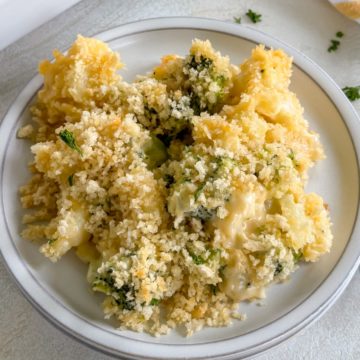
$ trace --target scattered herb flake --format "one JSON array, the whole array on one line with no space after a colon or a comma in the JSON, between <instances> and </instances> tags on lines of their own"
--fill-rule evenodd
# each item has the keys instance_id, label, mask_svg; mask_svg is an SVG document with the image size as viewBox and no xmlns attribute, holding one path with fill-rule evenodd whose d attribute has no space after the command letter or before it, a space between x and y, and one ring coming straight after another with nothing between
<instances>
[{"instance_id":1,"label":"scattered herb flake","mask_svg":"<svg viewBox=\"0 0 360 360\"><path fill-rule=\"evenodd\" d=\"M194 198L196 202L203 191L204 188L206 184L206 182L203 182L197 189L194 194Z\"/></svg>"},{"instance_id":2,"label":"scattered herb flake","mask_svg":"<svg viewBox=\"0 0 360 360\"><path fill-rule=\"evenodd\" d=\"M210 287L211 293L216 296L219 289L218 290L218 285L211 284L209 285Z\"/></svg>"},{"instance_id":3,"label":"scattered herb flake","mask_svg":"<svg viewBox=\"0 0 360 360\"><path fill-rule=\"evenodd\" d=\"M159 304L159 299L153 298L152 299L150 302L150 305L153 306L155 306Z\"/></svg>"},{"instance_id":4,"label":"scattered herb flake","mask_svg":"<svg viewBox=\"0 0 360 360\"><path fill-rule=\"evenodd\" d=\"M205 263L205 262L204 258L200 255L196 255L196 254L188 250L189 252L189 254L193 260L193 261L196 265L200 265Z\"/></svg>"},{"instance_id":5,"label":"scattered herb flake","mask_svg":"<svg viewBox=\"0 0 360 360\"><path fill-rule=\"evenodd\" d=\"M165 186L168 190L175 181L174 177L173 176L169 174L165 174L164 176Z\"/></svg>"},{"instance_id":6,"label":"scattered herb flake","mask_svg":"<svg viewBox=\"0 0 360 360\"><path fill-rule=\"evenodd\" d=\"M299 262L301 259L302 261L303 255L301 251L297 252L293 251L293 258L295 263Z\"/></svg>"},{"instance_id":7,"label":"scattered herb flake","mask_svg":"<svg viewBox=\"0 0 360 360\"><path fill-rule=\"evenodd\" d=\"M112 296L114 297L115 301L121 308L122 309L128 310L132 310L135 306L135 301L129 299L129 294L131 294L131 296L134 296L134 291L133 287L127 284L125 284L119 289L115 288L115 292L113 292Z\"/></svg>"},{"instance_id":8,"label":"scattered herb flake","mask_svg":"<svg viewBox=\"0 0 360 360\"><path fill-rule=\"evenodd\" d=\"M224 276L224 272L226 268L226 265L221 265L219 268L219 276L223 278Z\"/></svg>"},{"instance_id":9,"label":"scattered herb flake","mask_svg":"<svg viewBox=\"0 0 360 360\"><path fill-rule=\"evenodd\" d=\"M342 89L343 91L350 101L354 101L360 99L360 84L359 86L349 87L347 86Z\"/></svg>"},{"instance_id":10,"label":"scattered herb flake","mask_svg":"<svg viewBox=\"0 0 360 360\"><path fill-rule=\"evenodd\" d=\"M279 274L283 271L283 265L279 262L277 262L274 274L274 276L277 276Z\"/></svg>"},{"instance_id":11,"label":"scattered herb flake","mask_svg":"<svg viewBox=\"0 0 360 360\"><path fill-rule=\"evenodd\" d=\"M53 244L56 240L57 239L49 239L47 242L48 246L49 245Z\"/></svg>"},{"instance_id":12,"label":"scattered herb flake","mask_svg":"<svg viewBox=\"0 0 360 360\"><path fill-rule=\"evenodd\" d=\"M261 21L261 19L262 15L255 12L250 9L249 9L247 13L246 14L253 23L257 23Z\"/></svg>"},{"instance_id":13,"label":"scattered herb flake","mask_svg":"<svg viewBox=\"0 0 360 360\"><path fill-rule=\"evenodd\" d=\"M69 186L73 186L73 178L74 174L71 175L67 177L69 178L67 179L69 184Z\"/></svg>"},{"instance_id":14,"label":"scattered herb flake","mask_svg":"<svg viewBox=\"0 0 360 360\"><path fill-rule=\"evenodd\" d=\"M235 23L240 24L241 24L241 17L239 16L240 17L235 17L233 18Z\"/></svg>"},{"instance_id":15,"label":"scattered herb flake","mask_svg":"<svg viewBox=\"0 0 360 360\"><path fill-rule=\"evenodd\" d=\"M63 142L69 146L72 149L76 151L81 155L83 155L82 151L81 150L77 144L75 139L73 133L66 129L59 133L59 136Z\"/></svg>"},{"instance_id":16,"label":"scattered herb flake","mask_svg":"<svg viewBox=\"0 0 360 360\"><path fill-rule=\"evenodd\" d=\"M295 160L295 154L293 150L291 149L290 148L290 152L288 156L291 160Z\"/></svg>"},{"instance_id":17,"label":"scattered herb flake","mask_svg":"<svg viewBox=\"0 0 360 360\"><path fill-rule=\"evenodd\" d=\"M328 52L332 52L337 50L340 44L340 41L332 39L333 40L329 40L331 41L331 45L328 48Z\"/></svg>"},{"instance_id":18,"label":"scattered herb flake","mask_svg":"<svg viewBox=\"0 0 360 360\"><path fill-rule=\"evenodd\" d=\"M344 34L342 31L338 31L337 33L336 31L336 37L341 38L345 35Z\"/></svg>"}]
</instances>

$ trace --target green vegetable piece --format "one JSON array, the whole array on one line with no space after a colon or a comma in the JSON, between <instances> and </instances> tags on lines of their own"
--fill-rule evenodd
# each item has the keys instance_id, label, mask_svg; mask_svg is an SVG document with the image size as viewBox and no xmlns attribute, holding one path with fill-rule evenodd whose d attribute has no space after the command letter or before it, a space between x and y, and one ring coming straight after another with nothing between
<instances>
[{"instance_id":1,"label":"green vegetable piece","mask_svg":"<svg viewBox=\"0 0 360 360\"><path fill-rule=\"evenodd\" d=\"M203 191L204 188L206 184L206 182L203 182L197 189L194 194L194 198L196 202Z\"/></svg>"},{"instance_id":2,"label":"green vegetable piece","mask_svg":"<svg viewBox=\"0 0 360 360\"><path fill-rule=\"evenodd\" d=\"M262 15L255 12L250 9L249 9L247 13L246 14L253 23L257 23L261 21L261 19Z\"/></svg>"},{"instance_id":3,"label":"green vegetable piece","mask_svg":"<svg viewBox=\"0 0 360 360\"><path fill-rule=\"evenodd\" d=\"M66 129L59 133L59 136L63 142L69 146L72 149L76 151L81 155L83 155L82 151L81 150L77 144L75 139L73 133Z\"/></svg>"},{"instance_id":4,"label":"green vegetable piece","mask_svg":"<svg viewBox=\"0 0 360 360\"><path fill-rule=\"evenodd\" d=\"M168 159L168 155L167 150L164 144L161 140L154 136L151 136L151 139L145 144L144 148L144 152L146 156L146 161L150 170L151 170L158 167L162 164Z\"/></svg>"},{"instance_id":5,"label":"green vegetable piece","mask_svg":"<svg viewBox=\"0 0 360 360\"><path fill-rule=\"evenodd\" d=\"M343 91L350 101L354 101L360 99L360 84L359 86L349 87L347 86L342 89Z\"/></svg>"},{"instance_id":6,"label":"green vegetable piece","mask_svg":"<svg viewBox=\"0 0 360 360\"><path fill-rule=\"evenodd\" d=\"M153 306L157 306L159 304L160 300L155 298L152 298L151 302L150 300L150 305Z\"/></svg>"},{"instance_id":7,"label":"green vegetable piece","mask_svg":"<svg viewBox=\"0 0 360 360\"><path fill-rule=\"evenodd\" d=\"M278 261L275 269L274 276L276 276L280 274L283 270L283 265L279 262Z\"/></svg>"},{"instance_id":8,"label":"green vegetable piece","mask_svg":"<svg viewBox=\"0 0 360 360\"><path fill-rule=\"evenodd\" d=\"M332 39L331 41L330 39L331 44L328 48L328 52L333 52L337 50L340 44L340 41Z\"/></svg>"},{"instance_id":9,"label":"green vegetable piece","mask_svg":"<svg viewBox=\"0 0 360 360\"><path fill-rule=\"evenodd\" d=\"M217 248L212 248L209 250L210 254L207 260L210 261L221 255L221 249Z\"/></svg>"},{"instance_id":10,"label":"green vegetable piece","mask_svg":"<svg viewBox=\"0 0 360 360\"><path fill-rule=\"evenodd\" d=\"M293 258L295 263L296 263L302 260L303 256L302 252L298 252L298 253L294 251L293 252Z\"/></svg>"},{"instance_id":11,"label":"green vegetable piece","mask_svg":"<svg viewBox=\"0 0 360 360\"><path fill-rule=\"evenodd\" d=\"M192 109L194 113L194 115L199 116L202 110L200 99L195 93L191 93L190 96L190 106Z\"/></svg>"},{"instance_id":12,"label":"green vegetable piece","mask_svg":"<svg viewBox=\"0 0 360 360\"><path fill-rule=\"evenodd\" d=\"M114 296L116 302L122 309L127 310L132 310L135 306L134 300L130 300L128 299L128 295L129 293L134 294L134 289L130 285L126 284L116 291L116 293L112 295Z\"/></svg>"},{"instance_id":13,"label":"green vegetable piece","mask_svg":"<svg viewBox=\"0 0 360 360\"><path fill-rule=\"evenodd\" d=\"M293 150L291 149L290 148L290 152L288 156L291 160L294 160L295 158L295 154Z\"/></svg>"},{"instance_id":14,"label":"green vegetable piece","mask_svg":"<svg viewBox=\"0 0 360 360\"><path fill-rule=\"evenodd\" d=\"M197 255L192 251L188 249L187 249L189 254L193 260L193 261L196 265L200 265L205 263L206 262L204 258L201 255Z\"/></svg>"},{"instance_id":15,"label":"green vegetable piece","mask_svg":"<svg viewBox=\"0 0 360 360\"><path fill-rule=\"evenodd\" d=\"M99 278L94 281L92 285L92 289L95 291L101 292L107 295L110 295L112 291L112 287L103 279Z\"/></svg>"},{"instance_id":16,"label":"green vegetable piece","mask_svg":"<svg viewBox=\"0 0 360 360\"><path fill-rule=\"evenodd\" d=\"M56 240L57 239L49 239L47 242L48 246L49 245L53 244Z\"/></svg>"},{"instance_id":17,"label":"green vegetable piece","mask_svg":"<svg viewBox=\"0 0 360 360\"><path fill-rule=\"evenodd\" d=\"M213 62L213 60L205 57L202 55L201 54L199 60L196 60L196 58L193 54L191 57L190 55L190 60L188 64L189 67L195 69L199 72L203 71L204 69L208 69L212 66Z\"/></svg>"},{"instance_id":18,"label":"green vegetable piece","mask_svg":"<svg viewBox=\"0 0 360 360\"><path fill-rule=\"evenodd\" d=\"M217 293L219 289L217 283L216 285L212 284L209 285L211 291L213 295L217 295Z\"/></svg>"},{"instance_id":19,"label":"green vegetable piece","mask_svg":"<svg viewBox=\"0 0 360 360\"><path fill-rule=\"evenodd\" d=\"M73 186L73 178L74 174L73 174L69 176L67 180L68 180L69 186Z\"/></svg>"},{"instance_id":20,"label":"green vegetable piece","mask_svg":"<svg viewBox=\"0 0 360 360\"><path fill-rule=\"evenodd\" d=\"M169 174L165 174L164 176L164 180L166 184L165 186L168 190L171 186L175 181L174 177L173 176Z\"/></svg>"},{"instance_id":21,"label":"green vegetable piece","mask_svg":"<svg viewBox=\"0 0 360 360\"><path fill-rule=\"evenodd\" d=\"M218 273L219 271L219 276L222 278L224 278L224 273L227 266L228 265L221 265L219 268Z\"/></svg>"},{"instance_id":22,"label":"green vegetable piece","mask_svg":"<svg viewBox=\"0 0 360 360\"><path fill-rule=\"evenodd\" d=\"M241 17L239 16L240 17L235 17L233 18L235 23L240 24L241 22Z\"/></svg>"}]
</instances>

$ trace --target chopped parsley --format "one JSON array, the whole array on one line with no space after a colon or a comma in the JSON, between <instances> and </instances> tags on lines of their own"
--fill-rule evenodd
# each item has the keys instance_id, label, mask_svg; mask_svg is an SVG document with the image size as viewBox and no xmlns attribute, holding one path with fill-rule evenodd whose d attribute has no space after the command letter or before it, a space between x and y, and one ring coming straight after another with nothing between
<instances>
[{"instance_id":1,"label":"chopped parsley","mask_svg":"<svg viewBox=\"0 0 360 360\"><path fill-rule=\"evenodd\" d=\"M283 265L279 262L277 262L276 267L274 272L274 276L276 276L280 274L283 270Z\"/></svg>"},{"instance_id":2,"label":"chopped parsley","mask_svg":"<svg viewBox=\"0 0 360 360\"><path fill-rule=\"evenodd\" d=\"M151 302L150 300L150 305L153 306L154 306L158 305L160 301L158 300L160 299L152 298Z\"/></svg>"},{"instance_id":3,"label":"chopped parsley","mask_svg":"<svg viewBox=\"0 0 360 360\"><path fill-rule=\"evenodd\" d=\"M57 239L49 239L47 242L48 246L49 245L53 244L56 240Z\"/></svg>"},{"instance_id":4,"label":"chopped parsley","mask_svg":"<svg viewBox=\"0 0 360 360\"><path fill-rule=\"evenodd\" d=\"M350 101L354 101L360 99L360 84L359 86L349 87L347 86L342 89L343 91Z\"/></svg>"},{"instance_id":5,"label":"chopped parsley","mask_svg":"<svg viewBox=\"0 0 360 360\"><path fill-rule=\"evenodd\" d=\"M212 284L209 285L209 286L212 294L215 295L217 295L217 293L219 289L217 283L216 285Z\"/></svg>"},{"instance_id":6,"label":"chopped parsley","mask_svg":"<svg viewBox=\"0 0 360 360\"><path fill-rule=\"evenodd\" d=\"M295 155L293 150L291 149L290 148L290 152L288 156L291 160L295 160Z\"/></svg>"},{"instance_id":7,"label":"chopped parsley","mask_svg":"<svg viewBox=\"0 0 360 360\"><path fill-rule=\"evenodd\" d=\"M216 260L220 260L221 253L221 249L217 248L211 248L199 255L195 254L195 253L192 249L188 247L187 250L193 261L196 265L201 265L206 263L206 264L212 261Z\"/></svg>"},{"instance_id":8,"label":"chopped parsley","mask_svg":"<svg viewBox=\"0 0 360 360\"><path fill-rule=\"evenodd\" d=\"M174 177L173 176L169 174L165 174L164 176L165 186L168 190L175 181Z\"/></svg>"},{"instance_id":9,"label":"chopped parsley","mask_svg":"<svg viewBox=\"0 0 360 360\"><path fill-rule=\"evenodd\" d=\"M115 288L115 293L111 294L114 298L116 303L120 306L121 309L128 310L132 310L135 306L135 301L128 298L128 294L131 294L131 296L134 296L134 291L133 287L127 284L125 284L119 289Z\"/></svg>"},{"instance_id":10,"label":"chopped parsley","mask_svg":"<svg viewBox=\"0 0 360 360\"><path fill-rule=\"evenodd\" d=\"M253 23L257 23L261 21L261 19L262 15L255 12L250 9L249 9L246 14Z\"/></svg>"},{"instance_id":11,"label":"chopped parsley","mask_svg":"<svg viewBox=\"0 0 360 360\"><path fill-rule=\"evenodd\" d=\"M241 17L239 16L240 17L235 17L233 18L235 23L240 24L241 24Z\"/></svg>"},{"instance_id":12,"label":"chopped parsley","mask_svg":"<svg viewBox=\"0 0 360 360\"><path fill-rule=\"evenodd\" d=\"M344 36L344 33L340 31L339 31L337 32L336 33L336 37L341 38Z\"/></svg>"},{"instance_id":13,"label":"chopped parsley","mask_svg":"<svg viewBox=\"0 0 360 360\"><path fill-rule=\"evenodd\" d=\"M66 129L59 133L59 136L62 141L72 149L79 153L80 155L84 155L83 154L81 150L77 144L75 139L73 133Z\"/></svg>"},{"instance_id":14,"label":"chopped parsley","mask_svg":"<svg viewBox=\"0 0 360 360\"><path fill-rule=\"evenodd\" d=\"M191 92L190 95L190 106L196 116L200 115L200 114L202 110L201 106L201 102L199 96L197 95L193 92Z\"/></svg>"},{"instance_id":15,"label":"chopped parsley","mask_svg":"<svg viewBox=\"0 0 360 360\"><path fill-rule=\"evenodd\" d=\"M328 48L328 52L332 52L337 50L340 44L340 41L332 39L331 41L331 45Z\"/></svg>"},{"instance_id":16,"label":"chopped parsley","mask_svg":"<svg viewBox=\"0 0 360 360\"><path fill-rule=\"evenodd\" d=\"M196 202L203 191L204 188L206 184L206 182L203 182L197 189L194 194L194 198Z\"/></svg>"},{"instance_id":17,"label":"chopped parsley","mask_svg":"<svg viewBox=\"0 0 360 360\"><path fill-rule=\"evenodd\" d=\"M293 251L293 257L294 263L296 263L300 261L301 259L302 261L303 255L301 251L297 252Z\"/></svg>"},{"instance_id":18,"label":"chopped parsley","mask_svg":"<svg viewBox=\"0 0 360 360\"><path fill-rule=\"evenodd\" d=\"M201 54L199 58L198 61L194 55L190 55L190 60L188 64L189 67L194 69L199 72L203 71L204 69L208 69L212 66L213 62L213 60L202 55Z\"/></svg>"},{"instance_id":19,"label":"chopped parsley","mask_svg":"<svg viewBox=\"0 0 360 360\"><path fill-rule=\"evenodd\" d=\"M69 186L73 186L73 178L74 174L73 174L69 176L68 175L67 181L68 179Z\"/></svg>"},{"instance_id":20,"label":"chopped parsley","mask_svg":"<svg viewBox=\"0 0 360 360\"><path fill-rule=\"evenodd\" d=\"M106 275L98 276L95 280L92 285L92 289L106 294L107 295L111 295L116 303L121 309L126 310L132 310L135 306L135 300L133 299L135 294L134 287L128 284L125 284L119 288L116 286L114 278L111 274L113 273L112 269L108 269Z\"/></svg>"},{"instance_id":21,"label":"chopped parsley","mask_svg":"<svg viewBox=\"0 0 360 360\"><path fill-rule=\"evenodd\" d=\"M189 252L189 254L193 260L193 262L197 265L201 265L205 263L206 262L204 258L200 255L196 255L196 254L188 250Z\"/></svg>"}]
</instances>

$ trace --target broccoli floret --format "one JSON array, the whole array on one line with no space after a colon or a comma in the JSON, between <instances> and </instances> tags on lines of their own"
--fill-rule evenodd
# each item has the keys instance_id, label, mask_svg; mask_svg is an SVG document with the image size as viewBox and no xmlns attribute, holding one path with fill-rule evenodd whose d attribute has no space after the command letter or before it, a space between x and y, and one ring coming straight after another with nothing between
<instances>
[{"instance_id":1,"label":"broccoli floret","mask_svg":"<svg viewBox=\"0 0 360 360\"><path fill-rule=\"evenodd\" d=\"M113 276L113 270L110 268L104 273L96 277L92 284L92 289L95 291L101 292L112 297L116 303L121 309L128 310L132 310L135 305L135 292L133 286L130 284L125 284L119 288L116 285L115 280Z\"/></svg>"},{"instance_id":2,"label":"broccoli floret","mask_svg":"<svg viewBox=\"0 0 360 360\"><path fill-rule=\"evenodd\" d=\"M162 141L157 137L155 136L151 136L150 140L146 142L145 146L144 147L144 151L146 158L145 160L150 170L160 166L163 163L168 159L168 155L166 147Z\"/></svg>"},{"instance_id":3,"label":"broccoli floret","mask_svg":"<svg viewBox=\"0 0 360 360\"><path fill-rule=\"evenodd\" d=\"M216 65L213 60L203 55L197 56L193 55L189 55L185 62L184 73L188 78L185 88L189 95L190 99L190 105L194 112L194 115L200 115L203 111L213 113L218 109L218 105L223 101L225 94L229 91L226 88L229 80L222 71Z\"/></svg>"}]
</instances>

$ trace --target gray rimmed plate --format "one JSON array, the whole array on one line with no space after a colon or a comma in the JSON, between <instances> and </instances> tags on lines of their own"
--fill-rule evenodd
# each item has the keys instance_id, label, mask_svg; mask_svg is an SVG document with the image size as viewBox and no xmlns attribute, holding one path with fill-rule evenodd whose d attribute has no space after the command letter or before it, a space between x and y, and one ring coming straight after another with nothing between
<instances>
[{"instance_id":1,"label":"gray rimmed plate","mask_svg":"<svg viewBox=\"0 0 360 360\"><path fill-rule=\"evenodd\" d=\"M22 240L19 236L22 212L16 189L28 179L27 163L31 158L28 142L16 138L16 130L29 120L28 107L42 83L40 76L36 76L24 89L13 103L1 124L0 135L1 190L0 195L0 224L2 232L0 250L9 270L26 297L48 320L77 339L97 349L113 355L134 359L148 358L163 359L237 359L252 356L277 344L295 333L322 315L342 292L350 280L359 262L360 251L358 213L359 180L358 155L360 148L360 135L359 120L352 106L335 83L322 69L301 53L281 42L250 28L214 20L194 18L159 18L132 23L110 30L97 36L119 52L127 67L122 73L126 80L132 80L134 76L148 71L159 62L161 56L168 53L186 54L193 38L209 39L215 48L230 56L232 63L239 63L249 56L252 48L260 42L270 47L283 49L295 59L291 88L298 96L305 110L305 116L311 128L319 133L326 152L327 158L321 162L311 171L307 190L319 193L330 206L333 224L334 240L332 251L315 264L303 264L287 283L274 285L268 289L265 307L252 304L240 304L241 311L247 313L247 321L234 321L232 326L224 328L207 328L190 338L185 338L175 331L161 338L155 338L145 334L115 330L114 323L104 320L101 308L101 297L91 293L85 279L86 269L72 253L53 265L38 252L38 245Z\"/></svg>"}]
</instances>

